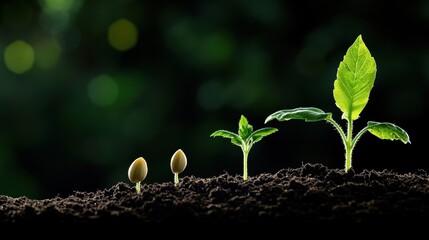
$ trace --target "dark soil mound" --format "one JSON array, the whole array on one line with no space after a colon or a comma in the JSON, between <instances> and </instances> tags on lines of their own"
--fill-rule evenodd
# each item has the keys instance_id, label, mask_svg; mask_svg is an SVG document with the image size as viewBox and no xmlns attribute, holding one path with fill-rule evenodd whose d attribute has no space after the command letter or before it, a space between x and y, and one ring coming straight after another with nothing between
<instances>
[{"instance_id":1,"label":"dark soil mound","mask_svg":"<svg viewBox=\"0 0 429 240\"><path fill-rule=\"evenodd\" d=\"M120 183L106 190L88 193L76 192L68 197L42 200L31 200L25 197L15 198L0 195L0 222L125 222L138 220L145 221L170 221L174 220L217 221L289 221L297 222L324 221L413 221L429 218L429 179L427 173L422 170L408 174L400 174L390 171L377 172L365 170L357 175L352 170L346 174L341 170L332 170L320 164L306 164L300 168L282 170L275 174L263 174L252 177L245 183L240 176L232 176L226 173L214 178L206 179L185 176L177 188L172 183L152 184L142 184L142 195L136 195L134 188L127 184Z\"/></svg>"}]
</instances>

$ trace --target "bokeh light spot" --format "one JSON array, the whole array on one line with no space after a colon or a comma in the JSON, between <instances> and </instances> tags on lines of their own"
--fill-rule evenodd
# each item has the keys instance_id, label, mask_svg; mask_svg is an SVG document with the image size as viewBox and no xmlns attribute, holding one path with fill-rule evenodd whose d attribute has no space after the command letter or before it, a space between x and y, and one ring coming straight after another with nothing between
<instances>
[{"instance_id":1,"label":"bokeh light spot","mask_svg":"<svg viewBox=\"0 0 429 240\"><path fill-rule=\"evenodd\" d=\"M119 51L126 51L132 48L136 45L138 38L138 31L136 27L133 23L126 19L121 19L109 25L108 34L108 41L112 47Z\"/></svg>"},{"instance_id":2,"label":"bokeh light spot","mask_svg":"<svg viewBox=\"0 0 429 240\"><path fill-rule=\"evenodd\" d=\"M20 40L17 40L6 47L4 54L4 60L6 65L9 70L17 74L21 74L26 72L32 68L34 63L35 57L35 53L33 47L24 41Z\"/></svg>"},{"instance_id":3,"label":"bokeh light spot","mask_svg":"<svg viewBox=\"0 0 429 240\"><path fill-rule=\"evenodd\" d=\"M56 40L45 40L36 44L35 48L36 50L36 65L41 68L44 69L49 69L51 68L57 63L60 56L61 51L61 47Z\"/></svg>"},{"instance_id":4,"label":"bokeh light spot","mask_svg":"<svg viewBox=\"0 0 429 240\"><path fill-rule=\"evenodd\" d=\"M114 79L107 75L103 74L98 76L91 80L88 86L88 94L90 99L95 105L102 106L108 106L114 103L118 97L119 93L119 89L118 85Z\"/></svg>"}]
</instances>

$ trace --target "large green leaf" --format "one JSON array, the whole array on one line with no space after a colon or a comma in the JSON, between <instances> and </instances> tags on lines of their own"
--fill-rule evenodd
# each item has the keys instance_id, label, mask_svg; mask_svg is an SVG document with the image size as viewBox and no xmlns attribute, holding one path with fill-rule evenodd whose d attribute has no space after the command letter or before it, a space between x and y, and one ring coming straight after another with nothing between
<instances>
[{"instance_id":1,"label":"large green leaf","mask_svg":"<svg viewBox=\"0 0 429 240\"><path fill-rule=\"evenodd\" d=\"M368 124L367 128L369 132L381 139L394 140L399 140L406 144L407 143L411 143L408 135L405 130L391 123L384 122L384 123L369 121Z\"/></svg>"},{"instance_id":2,"label":"large green leaf","mask_svg":"<svg viewBox=\"0 0 429 240\"><path fill-rule=\"evenodd\" d=\"M253 129L252 125L249 124L247 119L242 114L239 123L239 130L238 132L241 137L243 140L247 139L250 135L252 133Z\"/></svg>"},{"instance_id":3,"label":"large green leaf","mask_svg":"<svg viewBox=\"0 0 429 240\"><path fill-rule=\"evenodd\" d=\"M236 134L232 132L225 130L218 130L211 134L210 137L220 137L227 138L231 139L231 142L235 145L240 146L242 145L242 141L239 135Z\"/></svg>"},{"instance_id":4,"label":"large green leaf","mask_svg":"<svg viewBox=\"0 0 429 240\"><path fill-rule=\"evenodd\" d=\"M368 102L370 93L374 83L376 74L376 64L368 49L363 41L360 35L348 50L343 60L340 64L337 73L337 78L334 83L333 95L337 106L343 113L342 118L349 120L356 120Z\"/></svg>"},{"instance_id":5,"label":"large green leaf","mask_svg":"<svg viewBox=\"0 0 429 240\"><path fill-rule=\"evenodd\" d=\"M269 127L267 128L263 128L259 129L252 133L249 137L252 141L254 143L258 142L264 137L272 134L278 131L278 129Z\"/></svg>"},{"instance_id":6,"label":"large green leaf","mask_svg":"<svg viewBox=\"0 0 429 240\"><path fill-rule=\"evenodd\" d=\"M327 113L320 109L312 107L300 107L300 108L281 110L274 113L270 115L266 118L265 123L266 123L274 119L276 119L279 121L285 121L293 119L304 120L307 122L312 122L326 120L331 116L331 113Z\"/></svg>"}]
</instances>

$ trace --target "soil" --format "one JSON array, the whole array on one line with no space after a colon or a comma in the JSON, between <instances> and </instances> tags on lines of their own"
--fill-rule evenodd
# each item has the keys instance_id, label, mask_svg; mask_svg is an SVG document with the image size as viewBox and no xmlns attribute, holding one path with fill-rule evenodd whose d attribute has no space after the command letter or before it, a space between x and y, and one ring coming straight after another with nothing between
<instances>
[{"instance_id":1,"label":"soil","mask_svg":"<svg viewBox=\"0 0 429 240\"><path fill-rule=\"evenodd\" d=\"M76 192L65 198L58 197L42 200L32 200L25 197L13 198L6 196L0 196L0 223L19 222L97 222L178 221L275 221L306 222L325 221L329 222L348 221L352 222L397 221L417 221L429 218L429 176L424 170L419 170L414 173L400 174L386 170L381 172L365 170L358 174L352 170L347 173L338 169L331 169L319 164L307 164L299 168L282 170L274 174L262 174L255 176L244 182L240 176L233 176L227 173L207 179L190 176L181 178L181 183L176 187L171 183L142 184L142 194L138 195L130 184L119 183L106 190L94 192Z\"/></svg>"}]
</instances>

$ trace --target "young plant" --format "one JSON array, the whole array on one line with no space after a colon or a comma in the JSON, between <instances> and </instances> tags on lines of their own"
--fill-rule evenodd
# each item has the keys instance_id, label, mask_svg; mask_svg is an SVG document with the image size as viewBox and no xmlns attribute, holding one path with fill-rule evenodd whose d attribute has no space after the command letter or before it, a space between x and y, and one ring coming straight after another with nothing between
<instances>
[{"instance_id":1,"label":"young plant","mask_svg":"<svg viewBox=\"0 0 429 240\"><path fill-rule=\"evenodd\" d=\"M216 131L209 136L212 137L217 137L217 136L231 139L231 142L235 145L241 147L243 154L243 180L246 181L248 177L248 169L247 165L249 153L254 143L259 142L262 138L271 134L279 130L275 128L264 128L257 130L253 132L253 127L248 122L246 118L242 115L240 119L239 124L238 134L228 131L224 130L220 130Z\"/></svg>"},{"instance_id":2,"label":"young plant","mask_svg":"<svg viewBox=\"0 0 429 240\"><path fill-rule=\"evenodd\" d=\"M352 166L352 153L360 137L367 131L381 139L394 140L399 140L406 144L410 142L408 134L401 128L391 123L369 121L366 126L353 137L353 121L357 119L369 100L369 96L375 80L376 72L376 63L362 39L360 34L348 50L343 60L340 64L337 73L337 78L334 82L334 88L333 93L336 105L343 113L341 118L347 120L347 132L344 131L337 122L333 120L332 113L327 113L317 108L308 107L283 110L274 113L267 117L265 123L275 119L279 121L284 121L294 119L304 120L307 122L313 122L325 120L333 125L339 133L342 139L345 150L345 171L347 172Z\"/></svg>"},{"instance_id":3,"label":"young plant","mask_svg":"<svg viewBox=\"0 0 429 240\"><path fill-rule=\"evenodd\" d=\"M173 155L171 159L170 166L172 171L174 175L174 183L176 187L179 182L179 173L183 172L187 165L187 158L184 152L180 149L179 148Z\"/></svg>"},{"instance_id":4,"label":"young plant","mask_svg":"<svg viewBox=\"0 0 429 240\"><path fill-rule=\"evenodd\" d=\"M140 193L141 189L141 181L142 181L146 178L148 170L147 164L144 158L140 157L133 161L133 162L130 166L128 171L128 175L129 179L131 182L136 184L136 190L138 194Z\"/></svg>"}]
</instances>

